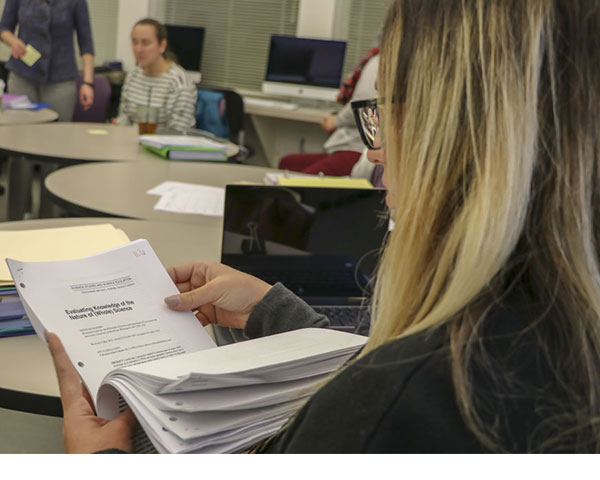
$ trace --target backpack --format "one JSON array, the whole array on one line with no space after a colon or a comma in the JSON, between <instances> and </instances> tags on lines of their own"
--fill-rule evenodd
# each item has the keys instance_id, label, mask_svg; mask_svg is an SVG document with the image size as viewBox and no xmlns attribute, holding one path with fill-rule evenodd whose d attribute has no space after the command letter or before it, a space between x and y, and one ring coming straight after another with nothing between
<instances>
[{"instance_id":1,"label":"backpack","mask_svg":"<svg viewBox=\"0 0 600 480\"><path fill-rule=\"evenodd\" d=\"M196 118L196 128L209 132L220 138L229 138L229 128L227 120L225 116L226 103L223 93L209 90L198 89L197 93Z\"/></svg>"}]
</instances>

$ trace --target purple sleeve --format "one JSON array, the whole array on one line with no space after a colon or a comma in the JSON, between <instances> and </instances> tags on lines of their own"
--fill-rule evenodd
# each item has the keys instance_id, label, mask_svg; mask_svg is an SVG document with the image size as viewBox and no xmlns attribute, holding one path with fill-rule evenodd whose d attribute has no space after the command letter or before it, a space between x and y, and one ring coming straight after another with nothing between
<instances>
[{"instance_id":1,"label":"purple sleeve","mask_svg":"<svg viewBox=\"0 0 600 480\"><path fill-rule=\"evenodd\" d=\"M74 26L77 33L77 38L80 54L94 54L94 50L91 27L88 8L86 0L81 0L77 2L74 14Z\"/></svg>"},{"instance_id":2,"label":"purple sleeve","mask_svg":"<svg viewBox=\"0 0 600 480\"><path fill-rule=\"evenodd\" d=\"M18 22L19 0L6 0L2 16L0 20L0 33L1 33L7 30L14 32Z\"/></svg>"}]
</instances>

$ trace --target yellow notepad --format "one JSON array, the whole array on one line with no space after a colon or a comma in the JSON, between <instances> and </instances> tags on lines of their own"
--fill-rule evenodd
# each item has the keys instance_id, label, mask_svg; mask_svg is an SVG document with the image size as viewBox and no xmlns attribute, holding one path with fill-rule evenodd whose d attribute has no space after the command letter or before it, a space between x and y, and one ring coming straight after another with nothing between
<instances>
[{"instance_id":1,"label":"yellow notepad","mask_svg":"<svg viewBox=\"0 0 600 480\"><path fill-rule=\"evenodd\" d=\"M41 56L41 53L30 44L27 44L26 49L26 53L22 56L20 57L22 61L26 64L31 67L33 65L38 61Z\"/></svg>"},{"instance_id":2,"label":"yellow notepad","mask_svg":"<svg viewBox=\"0 0 600 480\"><path fill-rule=\"evenodd\" d=\"M31 230L6 230L0 231L0 245L2 245L2 251L0 255L0 284L12 284L12 278L5 261L5 256L24 261L50 261L75 259L94 254L128 243L129 239L125 233L111 224L91 225Z\"/></svg>"},{"instance_id":3,"label":"yellow notepad","mask_svg":"<svg viewBox=\"0 0 600 480\"><path fill-rule=\"evenodd\" d=\"M312 177L304 176L291 177L287 178L282 176L278 178L278 184L285 186L327 187L342 188L373 188L373 186L369 180L362 178L350 178L342 177L338 178L334 177L324 177L316 176Z\"/></svg>"}]
</instances>

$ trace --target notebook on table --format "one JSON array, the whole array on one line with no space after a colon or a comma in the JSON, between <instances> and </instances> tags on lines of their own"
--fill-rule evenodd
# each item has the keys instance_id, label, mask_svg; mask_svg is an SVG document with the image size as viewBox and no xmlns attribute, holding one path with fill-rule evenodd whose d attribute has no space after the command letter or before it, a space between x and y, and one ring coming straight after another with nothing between
<instances>
[{"instance_id":1,"label":"notebook on table","mask_svg":"<svg viewBox=\"0 0 600 480\"><path fill-rule=\"evenodd\" d=\"M368 301L372 280L389 222L385 214L385 190L377 189L240 185L228 185L226 189L221 262L225 264L258 277L272 284L280 282L320 312L328 316L333 328L359 333L367 333L369 324Z\"/></svg>"}]
</instances>

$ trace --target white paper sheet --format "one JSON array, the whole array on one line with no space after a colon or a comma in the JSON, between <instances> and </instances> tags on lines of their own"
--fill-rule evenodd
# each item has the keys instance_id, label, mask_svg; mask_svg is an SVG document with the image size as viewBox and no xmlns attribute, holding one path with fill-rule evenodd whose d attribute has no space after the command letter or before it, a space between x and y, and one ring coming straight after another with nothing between
<instances>
[{"instance_id":1,"label":"white paper sheet","mask_svg":"<svg viewBox=\"0 0 600 480\"><path fill-rule=\"evenodd\" d=\"M169 181L158 185L146 192L151 195L160 195L161 197L155 205L153 209L176 213L197 214L220 217L224 215L225 189L220 187L193 184Z\"/></svg>"},{"instance_id":2,"label":"white paper sheet","mask_svg":"<svg viewBox=\"0 0 600 480\"><path fill-rule=\"evenodd\" d=\"M215 347L215 344L191 312L174 312L163 303L163 297L179 292L146 240L138 240L121 247L78 260L58 262L34 262L28 263L7 259L10 269L23 304L36 331L43 338L43 329L56 333L61 339L71 360L94 398L105 375L115 368Z\"/></svg>"}]
</instances>

